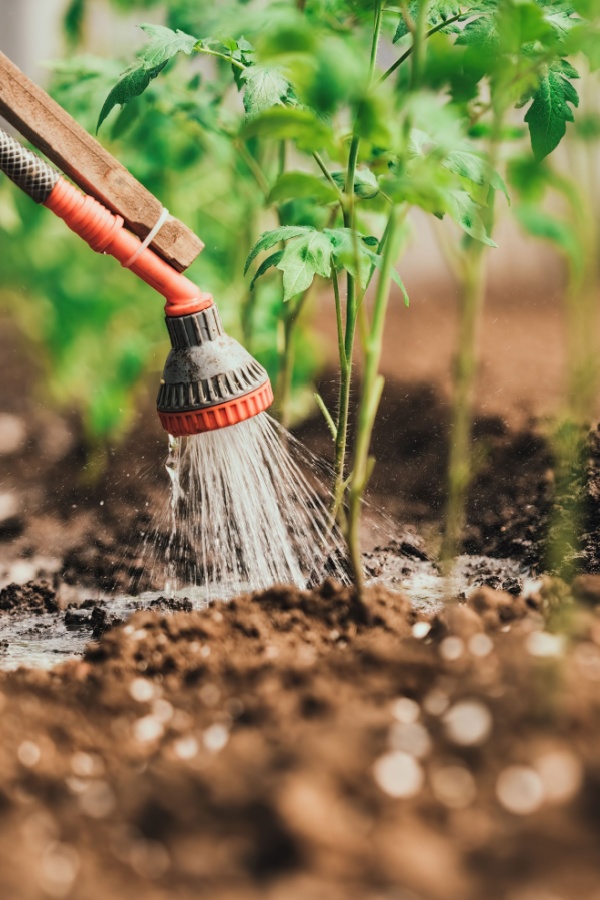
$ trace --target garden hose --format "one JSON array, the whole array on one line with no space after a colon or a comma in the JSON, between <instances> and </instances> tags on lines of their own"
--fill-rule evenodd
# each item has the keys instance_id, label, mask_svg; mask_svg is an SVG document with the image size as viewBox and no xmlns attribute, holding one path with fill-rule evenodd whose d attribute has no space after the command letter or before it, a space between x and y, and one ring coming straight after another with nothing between
<instances>
[{"instance_id":1,"label":"garden hose","mask_svg":"<svg viewBox=\"0 0 600 900\"><path fill-rule=\"evenodd\" d=\"M192 282L173 268L136 236L125 229L122 217L115 215L94 198L85 194L67 180L52 166L0 128L0 169L20 188L36 202L42 204L58 216L96 252L112 255L123 265L165 297L166 323L172 347L165 365L157 399L157 410L163 429L175 436L186 436L227 427L259 414L271 405L273 396L267 372L240 344L224 332L218 311L211 295L203 292Z\"/></svg>"}]
</instances>

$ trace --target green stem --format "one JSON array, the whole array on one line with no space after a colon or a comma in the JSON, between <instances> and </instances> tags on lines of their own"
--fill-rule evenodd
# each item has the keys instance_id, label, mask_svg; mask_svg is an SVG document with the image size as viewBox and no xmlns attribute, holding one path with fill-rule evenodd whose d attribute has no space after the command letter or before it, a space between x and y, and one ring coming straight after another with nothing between
<instances>
[{"instance_id":1,"label":"green stem","mask_svg":"<svg viewBox=\"0 0 600 900\"><path fill-rule=\"evenodd\" d=\"M289 427L291 416L290 405L295 357L295 340L297 328L302 312L313 292L316 281L316 278L311 285L293 305L293 301L288 301L283 319L283 338L280 350L280 358L277 382L277 395L279 400L281 412L280 421L285 428Z\"/></svg>"},{"instance_id":2,"label":"green stem","mask_svg":"<svg viewBox=\"0 0 600 900\"><path fill-rule=\"evenodd\" d=\"M416 21L413 44L412 65L411 80L410 87L413 92L417 90L420 85L425 43L427 37L426 28L428 15L430 4L430 0L423 0L419 5Z\"/></svg>"},{"instance_id":3,"label":"green stem","mask_svg":"<svg viewBox=\"0 0 600 900\"><path fill-rule=\"evenodd\" d=\"M229 63L237 69L244 70L248 67L241 62L223 53L204 47L197 43L194 47L195 52L215 57L223 60Z\"/></svg>"},{"instance_id":4,"label":"green stem","mask_svg":"<svg viewBox=\"0 0 600 900\"><path fill-rule=\"evenodd\" d=\"M399 250L400 234L400 215L397 207L392 207L388 221L387 238L383 252L381 268L374 300L372 321L365 345L365 361L358 415L357 435L348 495L348 516L346 535L354 578L359 598L363 598L364 584L359 534L361 503L373 466L374 461L369 455L373 427L383 387L383 377L379 373L384 327L392 280L392 270Z\"/></svg>"},{"instance_id":5,"label":"green stem","mask_svg":"<svg viewBox=\"0 0 600 900\"><path fill-rule=\"evenodd\" d=\"M334 189L342 206L343 206L343 195L322 158L318 152L313 151L312 155L320 169L329 183Z\"/></svg>"},{"instance_id":6,"label":"green stem","mask_svg":"<svg viewBox=\"0 0 600 900\"><path fill-rule=\"evenodd\" d=\"M235 141L234 146L242 159L253 176L262 193L267 197L270 192L270 185L265 175L260 166L249 151L245 144L241 141Z\"/></svg>"},{"instance_id":7,"label":"green stem","mask_svg":"<svg viewBox=\"0 0 600 900\"><path fill-rule=\"evenodd\" d=\"M413 54L414 45L411 45L380 77L377 82L377 87L385 81ZM433 27L427 32L426 37L430 37L447 26L456 22L463 18L462 13L449 18Z\"/></svg>"}]
</instances>

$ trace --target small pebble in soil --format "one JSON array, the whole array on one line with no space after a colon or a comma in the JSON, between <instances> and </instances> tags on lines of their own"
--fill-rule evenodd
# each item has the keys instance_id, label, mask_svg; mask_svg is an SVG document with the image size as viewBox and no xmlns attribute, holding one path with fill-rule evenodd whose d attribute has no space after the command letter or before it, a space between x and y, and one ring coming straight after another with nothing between
<instances>
[{"instance_id":1,"label":"small pebble in soil","mask_svg":"<svg viewBox=\"0 0 600 900\"><path fill-rule=\"evenodd\" d=\"M141 743L147 743L159 739L164 734L164 724L152 715L148 715L139 719L134 723L133 730L134 738Z\"/></svg>"},{"instance_id":2,"label":"small pebble in soil","mask_svg":"<svg viewBox=\"0 0 600 900\"><path fill-rule=\"evenodd\" d=\"M218 752L224 748L228 742L229 738L229 731L223 724L215 723L204 731L203 738L203 742L206 749L212 752Z\"/></svg>"},{"instance_id":3,"label":"small pebble in soil","mask_svg":"<svg viewBox=\"0 0 600 900\"><path fill-rule=\"evenodd\" d=\"M541 631L534 631L528 637L526 643L527 651L532 655L538 657L556 657L561 656L565 648L565 641L563 635L557 635Z\"/></svg>"},{"instance_id":4,"label":"small pebble in soil","mask_svg":"<svg viewBox=\"0 0 600 900\"><path fill-rule=\"evenodd\" d=\"M434 688L425 696L423 703L423 709L430 715L435 716L439 716L446 712L450 703L450 700L447 694L440 689Z\"/></svg>"},{"instance_id":5,"label":"small pebble in soil","mask_svg":"<svg viewBox=\"0 0 600 900\"><path fill-rule=\"evenodd\" d=\"M102 819L107 817L114 809L116 805L116 799L113 791L109 784L102 780L94 780L87 783L86 788L79 796L79 806L84 815L96 819Z\"/></svg>"},{"instance_id":6,"label":"small pebble in soil","mask_svg":"<svg viewBox=\"0 0 600 900\"><path fill-rule=\"evenodd\" d=\"M583 770L581 762L573 753L566 749L558 749L543 754L535 760L534 767L541 780L546 801L553 804L562 804L568 802L579 792L583 779Z\"/></svg>"},{"instance_id":7,"label":"small pebble in soil","mask_svg":"<svg viewBox=\"0 0 600 900\"><path fill-rule=\"evenodd\" d=\"M393 701L391 708L392 716L399 722L409 724L416 722L420 715L420 708L417 702L407 697L400 697Z\"/></svg>"},{"instance_id":8,"label":"small pebble in soil","mask_svg":"<svg viewBox=\"0 0 600 900\"><path fill-rule=\"evenodd\" d=\"M422 639L426 637L431 630L431 623L424 621L417 621L412 627L412 635L417 639Z\"/></svg>"},{"instance_id":9,"label":"small pebble in soil","mask_svg":"<svg viewBox=\"0 0 600 900\"><path fill-rule=\"evenodd\" d=\"M37 765L41 758L41 751L39 746L35 743L29 740L25 740L19 746L17 752L17 758L22 765L28 768L32 768Z\"/></svg>"},{"instance_id":10,"label":"small pebble in soil","mask_svg":"<svg viewBox=\"0 0 600 900\"><path fill-rule=\"evenodd\" d=\"M463 809L472 804L476 797L477 791L475 780L467 768L463 765L457 763L435 768L431 773L430 778L432 790L437 800L444 805L452 809Z\"/></svg>"},{"instance_id":11,"label":"small pebble in soil","mask_svg":"<svg viewBox=\"0 0 600 900\"><path fill-rule=\"evenodd\" d=\"M131 697L136 701L142 703L151 701L156 695L156 687L149 679L143 678L136 678L129 684L129 692Z\"/></svg>"},{"instance_id":12,"label":"small pebble in soil","mask_svg":"<svg viewBox=\"0 0 600 900\"><path fill-rule=\"evenodd\" d=\"M397 722L392 725L389 732L389 743L392 748L409 754L414 757L421 758L427 755L431 749L431 740L425 727L417 722L409 723Z\"/></svg>"},{"instance_id":13,"label":"small pebble in soil","mask_svg":"<svg viewBox=\"0 0 600 900\"><path fill-rule=\"evenodd\" d=\"M392 751L381 756L374 764L374 777L381 790L394 798L406 798L414 796L419 793L422 788L424 780L423 770L419 762L410 754L400 751Z\"/></svg>"},{"instance_id":14,"label":"small pebble in soil","mask_svg":"<svg viewBox=\"0 0 600 900\"><path fill-rule=\"evenodd\" d=\"M465 647L464 642L460 637L454 636L449 636L442 641L439 648L440 655L447 661L457 661L464 653Z\"/></svg>"},{"instance_id":15,"label":"small pebble in soil","mask_svg":"<svg viewBox=\"0 0 600 900\"><path fill-rule=\"evenodd\" d=\"M542 780L536 771L530 767L518 765L508 767L501 772L496 783L496 795L501 805L510 812L516 815L528 815L534 813L542 804L544 800L544 790Z\"/></svg>"},{"instance_id":16,"label":"small pebble in soil","mask_svg":"<svg viewBox=\"0 0 600 900\"><path fill-rule=\"evenodd\" d=\"M198 742L192 734L181 738L174 742L173 747L173 751L178 758L182 760L188 760L193 758L198 754L199 748Z\"/></svg>"},{"instance_id":17,"label":"small pebble in soil","mask_svg":"<svg viewBox=\"0 0 600 900\"><path fill-rule=\"evenodd\" d=\"M477 633L469 639L468 647L469 651L473 656L481 658L489 655L493 649L493 641L485 633Z\"/></svg>"},{"instance_id":18,"label":"small pebble in soil","mask_svg":"<svg viewBox=\"0 0 600 900\"><path fill-rule=\"evenodd\" d=\"M43 893L52 897L61 898L66 896L70 892L79 870L80 864L79 856L75 848L68 844L53 841L46 846L39 862L38 881Z\"/></svg>"},{"instance_id":19,"label":"small pebble in soil","mask_svg":"<svg viewBox=\"0 0 600 900\"><path fill-rule=\"evenodd\" d=\"M489 737L492 727L492 717L488 708L482 703L476 700L466 700L457 703L446 712L443 719L449 739L459 746L474 746L482 744Z\"/></svg>"}]
</instances>

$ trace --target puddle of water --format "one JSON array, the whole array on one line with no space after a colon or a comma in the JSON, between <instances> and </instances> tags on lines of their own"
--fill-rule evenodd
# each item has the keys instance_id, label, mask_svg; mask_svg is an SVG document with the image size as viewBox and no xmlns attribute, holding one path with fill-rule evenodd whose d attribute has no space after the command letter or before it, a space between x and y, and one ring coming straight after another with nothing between
<instances>
[{"instance_id":1,"label":"puddle of water","mask_svg":"<svg viewBox=\"0 0 600 900\"><path fill-rule=\"evenodd\" d=\"M73 626L66 626L64 612L36 614L0 614L0 668L12 670L24 666L48 669L65 660L80 657L92 637L92 624L85 621L92 610L82 610L82 621ZM443 606L447 596L448 582L439 573L434 563L400 556L396 553L379 554L377 570L368 579L367 584L381 583L408 596L417 610L432 615ZM505 589L519 589L526 593L537 585L516 561L481 557L463 556L458 558L452 584L454 596L466 595L477 586L488 584ZM155 607L163 592L153 592L134 597L128 596L98 598L98 605L107 615L125 619L137 610ZM195 589L182 589L169 595L174 599L189 599L198 610L206 605L204 591L200 586ZM222 599L228 599L227 593L223 592Z\"/></svg>"}]
</instances>

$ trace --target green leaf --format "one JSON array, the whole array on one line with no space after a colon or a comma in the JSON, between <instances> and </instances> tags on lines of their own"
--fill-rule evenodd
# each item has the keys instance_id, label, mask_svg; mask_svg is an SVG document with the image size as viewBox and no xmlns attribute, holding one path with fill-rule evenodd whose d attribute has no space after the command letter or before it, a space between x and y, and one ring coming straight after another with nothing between
<instances>
[{"instance_id":1,"label":"green leaf","mask_svg":"<svg viewBox=\"0 0 600 900\"><path fill-rule=\"evenodd\" d=\"M456 174L469 180L481 186L490 186L495 190L499 190L509 199L506 186L500 175L493 169L484 153L468 149L457 149L449 152L441 164Z\"/></svg>"},{"instance_id":2,"label":"green leaf","mask_svg":"<svg viewBox=\"0 0 600 900\"><path fill-rule=\"evenodd\" d=\"M400 288L403 295L405 306L409 308L410 300L405 285L396 269L392 267L389 274L392 279ZM366 255L378 270L382 269L383 258L382 255L375 253L365 248Z\"/></svg>"},{"instance_id":3,"label":"green leaf","mask_svg":"<svg viewBox=\"0 0 600 900\"><path fill-rule=\"evenodd\" d=\"M522 227L531 235L552 242L564 252L576 268L582 268L584 260L584 255L576 232L571 223L557 218L546 213L536 204L524 204L515 210L517 218Z\"/></svg>"},{"instance_id":4,"label":"green leaf","mask_svg":"<svg viewBox=\"0 0 600 900\"><path fill-rule=\"evenodd\" d=\"M266 258L261 264L257 270L250 284L250 290L252 290L257 279L263 275L269 268L278 266L284 254L284 250L279 250Z\"/></svg>"},{"instance_id":5,"label":"green leaf","mask_svg":"<svg viewBox=\"0 0 600 900\"><path fill-rule=\"evenodd\" d=\"M286 172L279 177L270 192L268 202L273 203L289 199L311 198L323 203L329 203L337 200L338 196L332 186L324 179L305 172Z\"/></svg>"},{"instance_id":6,"label":"green leaf","mask_svg":"<svg viewBox=\"0 0 600 900\"><path fill-rule=\"evenodd\" d=\"M461 13L461 3L456 0L432 0L429 6L427 17L427 24L429 28L436 27L451 18L453 18ZM396 43L409 32L405 19L402 15L392 42ZM419 4L419 0L412 0L408 6L409 14L413 21L416 21ZM452 31L459 31L455 24L451 24L447 30Z\"/></svg>"},{"instance_id":7,"label":"green leaf","mask_svg":"<svg viewBox=\"0 0 600 900\"><path fill-rule=\"evenodd\" d=\"M532 149L536 159L541 160L554 150L566 133L566 122L574 122L574 113L569 105L578 106L579 100L576 90L568 79L579 77L575 69L563 59L551 64L540 79L539 85L533 97L533 102L526 114L525 121L529 126Z\"/></svg>"},{"instance_id":8,"label":"green leaf","mask_svg":"<svg viewBox=\"0 0 600 900\"><path fill-rule=\"evenodd\" d=\"M287 107L278 106L269 109L251 119L244 127L243 132L244 137L263 136L275 140L293 140L299 149L309 152L322 149L334 150L331 129L310 110L298 107Z\"/></svg>"},{"instance_id":9,"label":"green leaf","mask_svg":"<svg viewBox=\"0 0 600 900\"><path fill-rule=\"evenodd\" d=\"M371 271L372 263L368 255L369 251L362 235L356 233L356 240L351 228L338 228L336 229L325 229L324 233L329 237L333 247L333 257L336 267L345 269L362 288L366 287Z\"/></svg>"},{"instance_id":10,"label":"green leaf","mask_svg":"<svg viewBox=\"0 0 600 900\"><path fill-rule=\"evenodd\" d=\"M283 104L290 93L292 87L277 67L250 66L241 73L241 79L245 86L243 101L247 116L251 118L275 106Z\"/></svg>"},{"instance_id":11,"label":"green leaf","mask_svg":"<svg viewBox=\"0 0 600 900\"><path fill-rule=\"evenodd\" d=\"M475 239L491 247L497 246L487 233L479 212L481 208L473 200L466 191L458 190L448 191L448 198L447 209L449 214L465 232Z\"/></svg>"},{"instance_id":12,"label":"green leaf","mask_svg":"<svg viewBox=\"0 0 600 900\"><path fill-rule=\"evenodd\" d=\"M139 27L150 37L150 41L143 50L141 58L146 68L153 69L163 64L180 52L190 55L198 42L196 38L180 30L175 31L162 25L148 24L143 24Z\"/></svg>"},{"instance_id":13,"label":"green leaf","mask_svg":"<svg viewBox=\"0 0 600 900\"><path fill-rule=\"evenodd\" d=\"M282 226L273 230L262 233L260 237L251 250L247 258L244 269L245 275L250 265L259 253L269 249L277 243L281 241L286 241L303 235L309 232L313 232L316 230L309 226Z\"/></svg>"},{"instance_id":14,"label":"green leaf","mask_svg":"<svg viewBox=\"0 0 600 900\"><path fill-rule=\"evenodd\" d=\"M361 199L371 199L377 196L379 192L379 185L376 175L369 169L357 169L355 173L354 182L354 194ZM331 173L333 179L342 192L345 188L346 175L344 171L335 171Z\"/></svg>"},{"instance_id":15,"label":"green leaf","mask_svg":"<svg viewBox=\"0 0 600 900\"><path fill-rule=\"evenodd\" d=\"M102 107L98 120L96 131L98 131L104 121L116 104L123 106L142 94L151 82L167 64L166 60L154 69L147 69L140 59L127 69L122 75L117 83L110 91Z\"/></svg>"},{"instance_id":16,"label":"green leaf","mask_svg":"<svg viewBox=\"0 0 600 900\"><path fill-rule=\"evenodd\" d=\"M140 26L151 39L143 49L139 59L126 69L108 95L101 109L96 129L98 130L115 105L125 105L145 91L151 81L158 76L169 60L180 51L189 55L197 43L197 39L179 30L175 31L160 25L144 24Z\"/></svg>"},{"instance_id":17,"label":"green leaf","mask_svg":"<svg viewBox=\"0 0 600 900\"><path fill-rule=\"evenodd\" d=\"M331 275L331 265L332 245L327 235L314 231L287 243L282 258L277 266L283 273L284 302L301 293L307 289L313 281L315 274L327 278Z\"/></svg>"}]
</instances>

